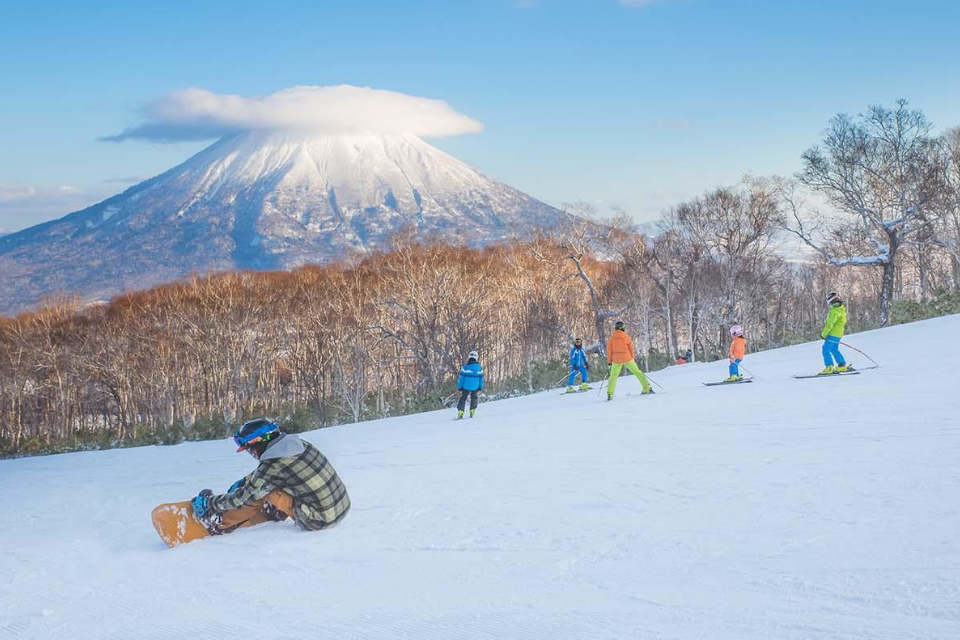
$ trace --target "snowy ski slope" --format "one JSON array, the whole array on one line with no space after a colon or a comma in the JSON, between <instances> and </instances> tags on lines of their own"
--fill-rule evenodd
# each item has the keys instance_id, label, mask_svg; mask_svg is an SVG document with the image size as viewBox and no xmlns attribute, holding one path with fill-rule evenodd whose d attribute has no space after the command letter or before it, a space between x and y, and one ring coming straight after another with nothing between
<instances>
[{"instance_id":1,"label":"snowy ski slope","mask_svg":"<svg viewBox=\"0 0 960 640\"><path fill-rule=\"evenodd\" d=\"M747 357L746 366L761 377L751 385L706 388L700 382L725 378L725 362L677 367L653 375L667 391L641 398L636 380L623 378L616 401L604 404L596 392L563 397L558 391L481 405L477 419L454 423L452 410L340 427L307 434L330 458L348 485L354 509L340 526L326 532L304 533L285 522L167 550L151 527L149 512L157 503L189 498L206 486L221 490L250 469L253 461L223 441L0 461L0 481L5 490L0 531L0 639L257 638L415 639L696 638L715 640L830 639L960 639L960 441L957 363L960 359L960 315L848 337L882 363L882 369L830 380L792 380L791 375L820 369L819 342Z\"/></svg>"}]
</instances>

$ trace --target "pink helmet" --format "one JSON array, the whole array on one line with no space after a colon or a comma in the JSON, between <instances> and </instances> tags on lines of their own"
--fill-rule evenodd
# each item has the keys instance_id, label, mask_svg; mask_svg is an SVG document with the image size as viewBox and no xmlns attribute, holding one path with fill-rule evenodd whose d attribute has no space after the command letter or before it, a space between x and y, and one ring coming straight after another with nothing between
<instances>
[{"instance_id":1,"label":"pink helmet","mask_svg":"<svg viewBox=\"0 0 960 640\"><path fill-rule=\"evenodd\" d=\"M736 336L743 335L743 330L741 325L737 324L731 326L729 330L731 336Z\"/></svg>"}]
</instances>

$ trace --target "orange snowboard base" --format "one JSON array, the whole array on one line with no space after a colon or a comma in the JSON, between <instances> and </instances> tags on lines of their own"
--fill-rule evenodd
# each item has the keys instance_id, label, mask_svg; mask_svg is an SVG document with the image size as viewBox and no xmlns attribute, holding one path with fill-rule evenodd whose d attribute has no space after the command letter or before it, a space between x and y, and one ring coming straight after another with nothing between
<instances>
[{"instance_id":1,"label":"orange snowboard base","mask_svg":"<svg viewBox=\"0 0 960 640\"><path fill-rule=\"evenodd\" d=\"M168 547L172 547L195 540L211 536L206 527L193 518L191 500L173 503L161 504L152 511L152 521L155 528L160 537Z\"/></svg>"}]
</instances>

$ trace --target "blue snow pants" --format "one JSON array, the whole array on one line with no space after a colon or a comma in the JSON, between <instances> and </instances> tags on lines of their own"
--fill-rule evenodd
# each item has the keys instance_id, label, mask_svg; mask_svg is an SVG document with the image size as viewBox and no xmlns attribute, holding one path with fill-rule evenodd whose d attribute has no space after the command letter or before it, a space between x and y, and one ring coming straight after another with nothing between
<instances>
[{"instance_id":1,"label":"blue snow pants","mask_svg":"<svg viewBox=\"0 0 960 640\"><path fill-rule=\"evenodd\" d=\"M568 386L572 386L576 378L578 372L580 373L583 383L588 383L588 374L585 366L581 364L581 365L575 367L571 365L571 371L568 380Z\"/></svg>"},{"instance_id":2,"label":"blue snow pants","mask_svg":"<svg viewBox=\"0 0 960 640\"><path fill-rule=\"evenodd\" d=\"M846 362L839 349L840 338L835 336L828 336L824 341L822 348L822 353L825 366L833 366L834 362L840 366L844 366Z\"/></svg>"},{"instance_id":3,"label":"blue snow pants","mask_svg":"<svg viewBox=\"0 0 960 640\"><path fill-rule=\"evenodd\" d=\"M729 364L729 375L732 376L739 375L739 371L738 366L742 361L742 359L735 359L734 362Z\"/></svg>"}]
</instances>

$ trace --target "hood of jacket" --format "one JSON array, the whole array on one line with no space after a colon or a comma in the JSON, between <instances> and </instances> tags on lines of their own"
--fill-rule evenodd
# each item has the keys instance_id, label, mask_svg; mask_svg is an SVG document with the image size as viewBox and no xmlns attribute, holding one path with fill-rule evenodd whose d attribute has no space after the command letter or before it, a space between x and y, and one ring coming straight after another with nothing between
<instances>
[{"instance_id":1,"label":"hood of jacket","mask_svg":"<svg viewBox=\"0 0 960 640\"><path fill-rule=\"evenodd\" d=\"M300 455L305 450L305 446L301 439L296 434L284 434L269 443L264 452L260 457L260 461L296 456Z\"/></svg>"}]
</instances>

